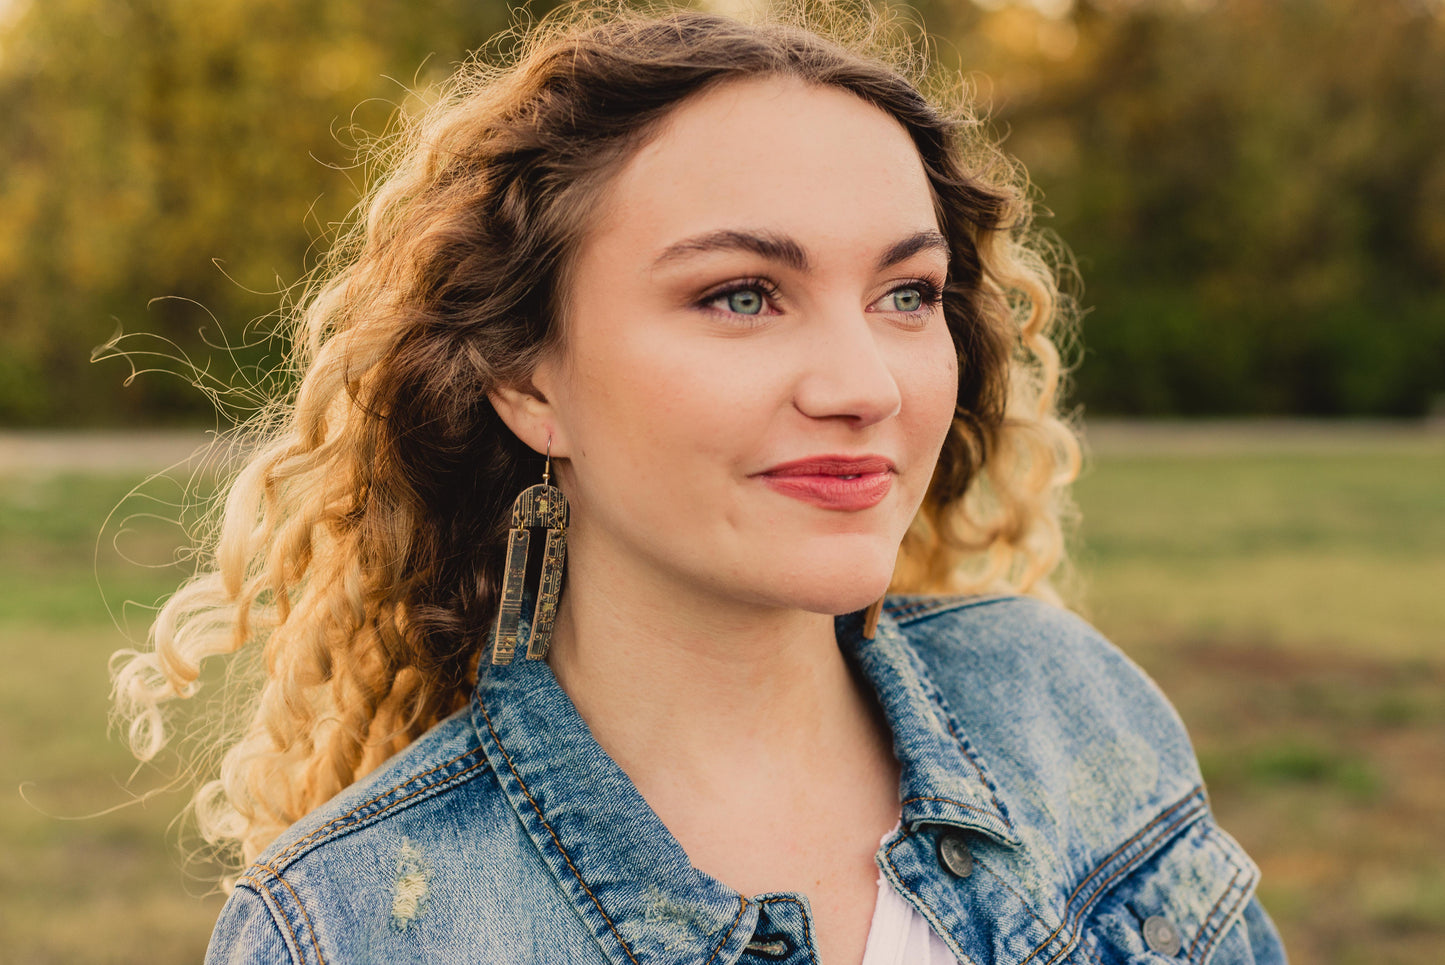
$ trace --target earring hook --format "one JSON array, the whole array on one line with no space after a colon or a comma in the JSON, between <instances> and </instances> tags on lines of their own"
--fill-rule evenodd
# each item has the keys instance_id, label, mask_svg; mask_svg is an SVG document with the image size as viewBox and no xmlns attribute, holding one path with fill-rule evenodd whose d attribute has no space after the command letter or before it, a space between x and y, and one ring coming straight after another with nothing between
<instances>
[{"instance_id":1,"label":"earring hook","mask_svg":"<svg viewBox=\"0 0 1445 965\"><path fill-rule=\"evenodd\" d=\"M547 442L546 455L546 461L544 465L544 476L543 485L548 485L550 478L550 448L552 437L549 435Z\"/></svg>"}]
</instances>

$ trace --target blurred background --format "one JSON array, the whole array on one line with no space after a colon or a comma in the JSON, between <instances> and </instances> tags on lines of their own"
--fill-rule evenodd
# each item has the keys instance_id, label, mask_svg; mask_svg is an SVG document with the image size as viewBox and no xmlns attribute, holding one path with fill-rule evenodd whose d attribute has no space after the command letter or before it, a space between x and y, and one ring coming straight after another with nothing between
<instances>
[{"instance_id":1,"label":"blurred background","mask_svg":"<svg viewBox=\"0 0 1445 965\"><path fill-rule=\"evenodd\" d=\"M1445 960L1445 301L1445 1L1430 0L917 0L910 12L933 36L940 65L972 83L1006 146L1030 171L1044 223L1074 251L1084 284L1071 405L1081 406L1092 454L1077 490L1083 521L1076 554L1080 608L1162 684L1191 729L1218 818L1262 865L1261 894L1297 963L1437 963ZM108 654L144 639L151 606L185 576L205 469L172 467L250 406L281 353L270 327L366 179L354 156L462 58L515 20L503 0L0 0L0 666L0 962L198 962L220 903L177 815L185 796L168 792L122 807L175 775L166 765L139 771L106 728Z\"/></svg>"}]
</instances>

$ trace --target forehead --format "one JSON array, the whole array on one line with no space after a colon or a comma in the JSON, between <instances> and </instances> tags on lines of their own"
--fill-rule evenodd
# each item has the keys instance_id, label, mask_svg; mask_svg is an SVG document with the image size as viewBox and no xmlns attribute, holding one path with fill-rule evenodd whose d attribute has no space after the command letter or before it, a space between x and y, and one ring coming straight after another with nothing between
<instances>
[{"instance_id":1,"label":"forehead","mask_svg":"<svg viewBox=\"0 0 1445 965\"><path fill-rule=\"evenodd\" d=\"M903 126L885 112L847 91L780 77L726 82L681 103L665 120L657 132L617 171L589 248L649 257L681 237L721 228L768 229L790 235L821 256L858 254L875 260L878 247L910 233L937 226L931 194L919 155Z\"/></svg>"}]
</instances>

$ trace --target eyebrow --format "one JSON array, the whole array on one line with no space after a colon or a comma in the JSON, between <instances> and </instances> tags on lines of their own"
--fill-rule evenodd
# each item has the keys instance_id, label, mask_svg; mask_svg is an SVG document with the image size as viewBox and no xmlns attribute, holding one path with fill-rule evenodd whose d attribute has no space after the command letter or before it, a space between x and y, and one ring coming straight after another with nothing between
<instances>
[{"instance_id":1,"label":"eyebrow","mask_svg":"<svg viewBox=\"0 0 1445 965\"><path fill-rule=\"evenodd\" d=\"M810 271L811 263L804 247L792 238L772 232L720 229L682 240L667 247L653 262L654 269L666 263L701 253L721 251L740 251L749 252L801 272ZM890 246L879 259L877 270L884 270L922 251L937 250L949 255L951 249L946 238L938 230L929 229L916 232Z\"/></svg>"}]
</instances>

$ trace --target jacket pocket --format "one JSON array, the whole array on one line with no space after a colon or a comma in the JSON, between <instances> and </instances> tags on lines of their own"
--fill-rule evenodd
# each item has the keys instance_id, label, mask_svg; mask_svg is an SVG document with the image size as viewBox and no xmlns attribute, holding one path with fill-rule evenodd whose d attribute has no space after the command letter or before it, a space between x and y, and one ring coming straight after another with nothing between
<instances>
[{"instance_id":1,"label":"jacket pocket","mask_svg":"<svg viewBox=\"0 0 1445 965\"><path fill-rule=\"evenodd\" d=\"M1072 961L1097 965L1159 965L1186 962L1192 965L1257 965L1248 943L1231 934L1255 891L1260 871L1240 845L1214 822L1208 814L1192 823L1114 884L1086 914L1080 952Z\"/></svg>"}]
</instances>

